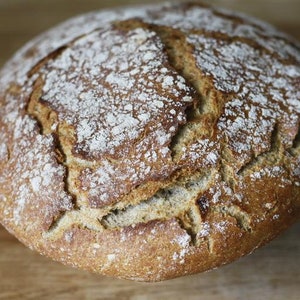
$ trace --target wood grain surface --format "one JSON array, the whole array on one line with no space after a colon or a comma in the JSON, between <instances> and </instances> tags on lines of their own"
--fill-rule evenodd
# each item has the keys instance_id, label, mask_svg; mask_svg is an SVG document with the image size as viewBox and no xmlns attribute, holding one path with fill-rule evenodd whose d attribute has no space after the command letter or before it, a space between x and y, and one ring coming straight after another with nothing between
<instances>
[{"instance_id":1,"label":"wood grain surface","mask_svg":"<svg viewBox=\"0 0 300 300\"><path fill-rule=\"evenodd\" d=\"M258 250L253 254L222 268L206 273L154 284L137 283L107 278L66 267L42 257L26 248L0 226L0 299L92 299L145 300L150 299L177 300L207 300L238 300L242 299L271 300L300 300L300 222L270 244ZM0 0L0 66L23 44L32 37L50 27L72 16L92 10L128 4L146 3L145 1L133 0L104 0ZM221 0L210 2L220 4L225 7L237 9L268 21L300 40L300 0ZM151 0L152 3L161 1Z\"/></svg>"}]
</instances>

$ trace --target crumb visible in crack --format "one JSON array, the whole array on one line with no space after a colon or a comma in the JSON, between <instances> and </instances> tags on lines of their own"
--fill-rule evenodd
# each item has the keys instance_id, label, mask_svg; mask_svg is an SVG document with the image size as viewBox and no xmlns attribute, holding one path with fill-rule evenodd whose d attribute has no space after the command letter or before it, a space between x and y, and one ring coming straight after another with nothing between
<instances>
[{"instance_id":1,"label":"crumb visible in crack","mask_svg":"<svg viewBox=\"0 0 300 300\"><path fill-rule=\"evenodd\" d=\"M66 212L64 211L60 211L58 215L53 217L52 221L47 230L49 232L53 231L58 227L60 222L64 217Z\"/></svg>"},{"instance_id":2,"label":"crumb visible in crack","mask_svg":"<svg viewBox=\"0 0 300 300\"><path fill-rule=\"evenodd\" d=\"M164 220L176 217L186 221L185 222L195 233L199 231L199 227L202 221L199 209L195 204L195 202L199 194L203 193L211 183L214 175L201 175L191 177L188 182L181 182L181 179L179 178L169 186L161 189L149 198L134 205L129 205L121 209L111 209L106 215L101 218L100 223L107 229L112 228L120 228L139 223L145 223L154 220Z\"/></svg>"},{"instance_id":3,"label":"crumb visible in crack","mask_svg":"<svg viewBox=\"0 0 300 300\"><path fill-rule=\"evenodd\" d=\"M198 246L202 241L203 240L199 239L198 234L200 232L201 228L201 224L202 220L199 211L196 207L191 207L186 211L177 216L178 223L180 224L181 228L185 230L190 237L191 239L190 243L194 246Z\"/></svg>"},{"instance_id":4,"label":"crumb visible in crack","mask_svg":"<svg viewBox=\"0 0 300 300\"><path fill-rule=\"evenodd\" d=\"M234 218L236 220L237 224L238 227L247 232L251 232L252 230L250 223L251 225L251 217L244 211L239 207L235 205L236 206L216 206L212 208L214 210L213 211L221 213L226 216L227 215Z\"/></svg>"}]
</instances>

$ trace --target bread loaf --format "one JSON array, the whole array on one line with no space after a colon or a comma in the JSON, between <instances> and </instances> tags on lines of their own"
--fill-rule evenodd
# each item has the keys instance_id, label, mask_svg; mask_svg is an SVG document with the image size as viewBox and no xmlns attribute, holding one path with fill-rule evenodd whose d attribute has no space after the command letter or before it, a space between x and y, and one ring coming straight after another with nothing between
<instances>
[{"instance_id":1,"label":"bread loaf","mask_svg":"<svg viewBox=\"0 0 300 300\"><path fill-rule=\"evenodd\" d=\"M159 281L204 271L230 262L249 253L272 239L300 218L300 47L294 40L267 24L243 15L197 3L182 3L119 9L96 12L74 18L29 42L0 71L0 222L25 245L57 261L105 275L141 281Z\"/></svg>"}]
</instances>

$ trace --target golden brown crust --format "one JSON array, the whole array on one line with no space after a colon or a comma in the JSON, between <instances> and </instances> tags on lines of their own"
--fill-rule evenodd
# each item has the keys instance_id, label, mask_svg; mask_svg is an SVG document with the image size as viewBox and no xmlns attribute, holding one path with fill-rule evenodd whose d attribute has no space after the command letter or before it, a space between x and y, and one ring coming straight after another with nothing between
<instances>
[{"instance_id":1,"label":"golden brown crust","mask_svg":"<svg viewBox=\"0 0 300 300\"><path fill-rule=\"evenodd\" d=\"M27 45L0 71L0 221L25 244L56 260L102 274L142 281L157 281L204 271L232 261L269 241L298 219L300 215L300 151L299 136L300 98L299 46L283 34L265 24L247 17L203 5L191 3L111 11L99 12L74 19L43 35Z\"/></svg>"}]
</instances>

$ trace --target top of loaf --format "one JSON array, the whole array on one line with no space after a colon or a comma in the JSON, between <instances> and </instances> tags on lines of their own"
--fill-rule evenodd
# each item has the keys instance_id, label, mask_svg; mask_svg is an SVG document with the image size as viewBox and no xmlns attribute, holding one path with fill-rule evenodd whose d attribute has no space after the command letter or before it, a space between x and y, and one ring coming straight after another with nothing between
<instances>
[{"instance_id":1,"label":"top of loaf","mask_svg":"<svg viewBox=\"0 0 300 300\"><path fill-rule=\"evenodd\" d=\"M236 226L245 231L251 231L264 213L254 218L250 209L251 205L244 191L245 187L260 180L278 180L283 187L300 185L299 153L300 80L300 62L299 45L269 25L243 15L194 3L186 3L131 8L93 13L75 18L45 33L26 45L5 65L0 74L0 91L1 103L0 166L4 170L0 175L0 195L4 202L9 202L1 213L11 229L25 225L33 231L43 227L40 239L55 239L65 233L68 240L72 235L67 231L77 226L85 228L94 233L121 230L156 221L180 225L186 230L177 237L178 244L183 250L172 254L173 260L182 261L188 252L191 241L207 237L212 226L223 233L231 223L221 218L214 226L206 220L208 214L218 213L236 218Z\"/></svg>"}]
</instances>

